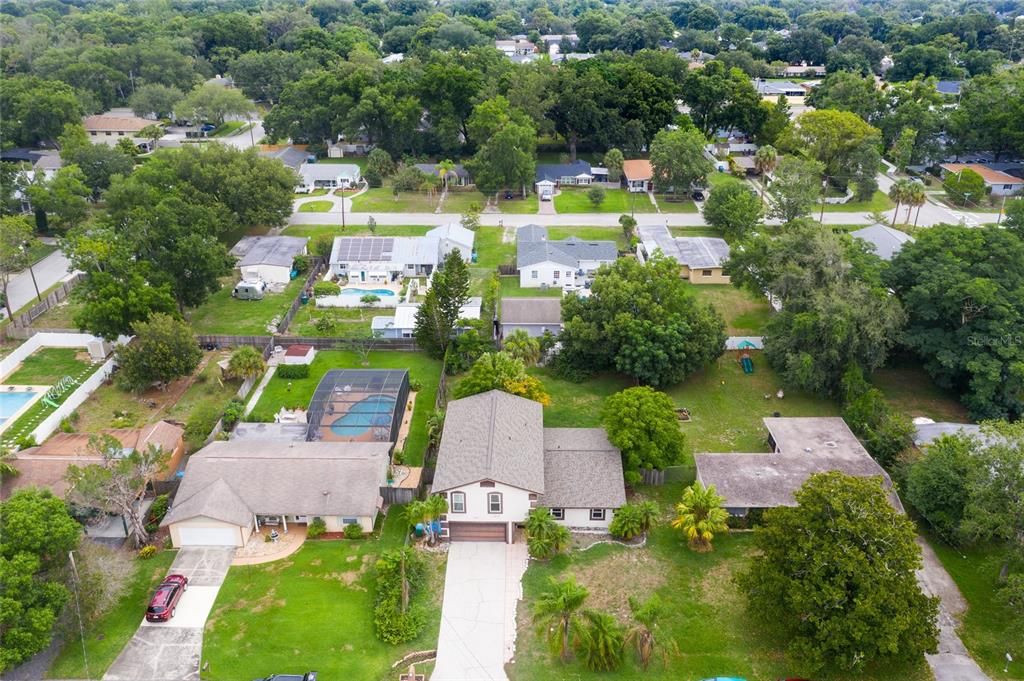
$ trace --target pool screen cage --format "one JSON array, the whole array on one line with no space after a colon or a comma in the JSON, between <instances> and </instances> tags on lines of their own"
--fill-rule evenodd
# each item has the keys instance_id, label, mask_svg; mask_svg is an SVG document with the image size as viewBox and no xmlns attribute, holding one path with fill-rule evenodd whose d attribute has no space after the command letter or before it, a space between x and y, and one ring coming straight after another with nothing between
<instances>
[{"instance_id":1,"label":"pool screen cage","mask_svg":"<svg viewBox=\"0 0 1024 681\"><path fill-rule=\"evenodd\" d=\"M307 414L307 441L337 441L396 442L398 437L409 394L408 370L348 369L335 369L327 372L320 381L311 400Z\"/></svg>"}]
</instances>

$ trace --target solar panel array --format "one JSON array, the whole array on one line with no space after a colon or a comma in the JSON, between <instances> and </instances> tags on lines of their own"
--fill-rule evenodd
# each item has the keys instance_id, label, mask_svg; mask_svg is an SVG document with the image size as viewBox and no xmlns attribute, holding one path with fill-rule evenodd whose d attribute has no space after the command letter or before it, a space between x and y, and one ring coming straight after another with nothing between
<instances>
[{"instance_id":1,"label":"solar panel array","mask_svg":"<svg viewBox=\"0 0 1024 681\"><path fill-rule=\"evenodd\" d=\"M394 249L395 239L388 237L343 237L338 240L336 252L338 262L370 262L391 261Z\"/></svg>"}]
</instances>

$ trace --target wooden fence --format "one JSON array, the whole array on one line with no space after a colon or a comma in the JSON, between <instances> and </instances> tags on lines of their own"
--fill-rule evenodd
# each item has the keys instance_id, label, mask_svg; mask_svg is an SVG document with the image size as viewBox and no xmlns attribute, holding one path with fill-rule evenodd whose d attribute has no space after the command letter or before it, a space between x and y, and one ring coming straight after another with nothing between
<instances>
[{"instance_id":1,"label":"wooden fence","mask_svg":"<svg viewBox=\"0 0 1024 681\"><path fill-rule=\"evenodd\" d=\"M676 483L691 484L696 478L696 468L692 465L680 465L676 466L670 466L663 470L641 470L642 483L648 485L659 486L669 483Z\"/></svg>"},{"instance_id":2,"label":"wooden fence","mask_svg":"<svg viewBox=\"0 0 1024 681\"><path fill-rule=\"evenodd\" d=\"M380 494L385 504L391 505L400 504L407 504L413 501L418 495L419 490L412 488L406 488L387 486L383 486L379 488Z\"/></svg>"},{"instance_id":3,"label":"wooden fence","mask_svg":"<svg viewBox=\"0 0 1024 681\"><path fill-rule=\"evenodd\" d=\"M198 335L197 342L203 347L212 349L226 347L252 346L263 351L269 349L264 356L268 357L275 346L287 348L293 345L309 345L319 350L329 349L349 350L366 347L368 343L373 350L410 351L419 350L414 339L354 339L334 337L269 336Z\"/></svg>"},{"instance_id":4,"label":"wooden fence","mask_svg":"<svg viewBox=\"0 0 1024 681\"><path fill-rule=\"evenodd\" d=\"M27 311L16 315L11 318L11 326L23 329L30 326L32 322L50 309L66 299L76 284L84 278L84 274L77 273L45 296L42 300Z\"/></svg>"},{"instance_id":5,"label":"wooden fence","mask_svg":"<svg viewBox=\"0 0 1024 681\"><path fill-rule=\"evenodd\" d=\"M284 334L300 308L302 304L301 298L312 286L316 280L327 268L327 264L325 259L319 256L309 256L310 269L302 288L278 326L277 333Z\"/></svg>"}]
</instances>

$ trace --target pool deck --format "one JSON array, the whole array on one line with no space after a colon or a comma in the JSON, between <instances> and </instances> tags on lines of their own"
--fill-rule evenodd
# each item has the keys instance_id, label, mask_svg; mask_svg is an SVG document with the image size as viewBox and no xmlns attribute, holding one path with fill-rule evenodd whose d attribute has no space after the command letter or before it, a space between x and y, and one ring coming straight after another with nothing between
<instances>
[{"instance_id":1,"label":"pool deck","mask_svg":"<svg viewBox=\"0 0 1024 681\"><path fill-rule=\"evenodd\" d=\"M0 395L15 393L34 393L34 397L28 400L12 414L6 417L0 425L0 433L3 433L8 427L12 425L35 404L44 397L46 393L50 390L51 386L47 385L22 385L0 384Z\"/></svg>"},{"instance_id":2,"label":"pool deck","mask_svg":"<svg viewBox=\"0 0 1024 681\"><path fill-rule=\"evenodd\" d=\"M319 429L321 441L350 442L376 442L382 439L375 436L376 427L371 423L363 423L357 418L358 423L342 424L340 428L362 428L361 433L339 433L332 427L339 421L351 415L364 415L369 419L374 415L379 415L385 423L389 438L397 399L395 395L352 391L343 393L344 401L331 399L322 419ZM382 410L358 408L368 400L383 400L390 400L388 407Z\"/></svg>"}]
</instances>

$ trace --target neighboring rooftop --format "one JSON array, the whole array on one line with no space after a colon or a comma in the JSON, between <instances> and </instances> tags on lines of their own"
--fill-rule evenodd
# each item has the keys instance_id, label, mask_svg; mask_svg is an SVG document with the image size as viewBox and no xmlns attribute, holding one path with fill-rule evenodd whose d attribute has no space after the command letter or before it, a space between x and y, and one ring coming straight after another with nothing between
<instances>
[{"instance_id":1,"label":"neighboring rooftop","mask_svg":"<svg viewBox=\"0 0 1024 681\"><path fill-rule=\"evenodd\" d=\"M915 429L914 444L919 447L930 445L936 440L945 435L965 435L975 438L983 445L993 444L1001 440L1000 436L984 433L981 426L976 424L948 422L931 422L927 419L915 419Z\"/></svg>"},{"instance_id":2,"label":"neighboring rooftop","mask_svg":"<svg viewBox=\"0 0 1024 681\"><path fill-rule=\"evenodd\" d=\"M938 92L949 95L959 95L961 90L961 81L955 80L940 80L936 82L935 87Z\"/></svg>"},{"instance_id":3,"label":"neighboring rooftop","mask_svg":"<svg viewBox=\"0 0 1024 681\"><path fill-rule=\"evenodd\" d=\"M506 297L501 299L501 309L500 320L502 324L540 324L553 325L561 323L561 297Z\"/></svg>"},{"instance_id":4,"label":"neighboring rooftop","mask_svg":"<svg viewBox=\"0 0 1024 681\"><path fill-rule=\"evenodd\" d=\"M667 226L663 225L638 227L638 232L645 251L650 255L660 249L663 254L692 269L720 267L729 256L729 246L723 239L712 237L673 237Z\"/></svg>"},{"instance_id":5,"label":"neighboring rooftop","mask_svg":"<svg viewBox=\"0 0 1024 681\"><path fill-rule=\"evenodd\" d=\"M538 505L550 508L616 508L626 503L623 481L621 454L608 440L603 428L545 428L543 432L544 444L544 493L538 500Z\"/></svg>"},{"instance_id":6,"label":"neighboring rooftop","mask_svg":"<svg viewBox=\"0 0 1024 681\"><path fill-rule=\"evenodd\" d=\"M641 181L653 179L653 169L650 160L637 159L635 160L627 160L623 162L622 173L628 181Z\"/></svg>"},{"instance_id":7,"label":"neighboring rooftop","mask_svg":"<svg viewBox=\"0 0 1024 681\"><path fill-rule=\"evenodd\" d=\"M155 121L130 115L99 114L85 117L82 122L86 132L138 132L148 126L159 124Z\"/></svg>"},{"instance_id":8,"label":"neighboring rooftop","mask_svg":"<svg viewBox=\"0 0 1024 681\"><path fill-rule=\"evenodd\" d=\"M436 175L440 178L440 170L437 163L421 163L414 166L421 171L429 175ZM456 176L465 179L469 179L470 176L468 172L462 164L457 164L446 174Z\"/></svg>"},{"instance_id":9,"label":"neighboring rooftop","mask_svg":"<svg viewBox=\"0 0 1024 681\"><path fill-rule=\"evenodd\" d=\"M940 167L950 173L958 173L964 170L971 170L980 175L986 184L995 185L1024 185L1024 179L1009 174L998 170L993 170L986 165L975 163L948 163L940 165Z\"/></svg>"},{"instance_id":10,"label":"neighboring rooftop","mask_svg":"<svg viewBox=\"0 0 1024 681\"><path fill-rule=\"evenodd\" d=\"M578 268L581 261L613 261L618 257L617 244L613 241L586 241L573 237L556 241L548 241L546 228L538 225L527 225L517 229L517 267L521 268L549 261L569 267Z\"/></svg>"},{"instance_id":11,"label":"neighboring rooftop","mask_svg":"<svg viewBox=\"0 0 1024 681\"><path fill-rule=\"evenodd\" d=\"M536 169L536 180L541 181L545 180L554 182L558 182L562 177L577 177L583 175L591 176L591 165L585 161L577 160L576 162L565 164L537 164Z\"/></svg>"},{"instance_id":12,"label":"neighboring rooftop","mask_svg":"<svg viewBox=\"0 0 1024 681\"><path fill-rule=\"evenodd\" d=\"M301 255L305 250L309 239L305 237L277 236L248 236L243 238L231 249L230 254L240 258L239 267L263 265L272 265L286 267L291 267L296 256Z\"/></svg>"},{"instance_id":13,"label":"neighboring rooftop","mask_svg":"<svg viewBox=\"0 0 1024 681\"><path fill-rule=\"evenodd\" d=\"M285 165L297 171L308 160L309 154L306 150L289 145L277 146L279 145L261 145L259 155L263 157L276 159Z\"/></svg>"},{"instance_id":14,"label":"neighboring rooftop","mask_svg":"<svg viewBox=\"0 0 1024 681\"><path fill-rule=\"evenodd\" d=\"M883 260L890 261L902 248L905 243L914 241L913 237L901 231L880 223L876 224L851 232L851 236L863 240L872 246L875 253Z\"/></svg>"},{"instance_id":15,"label":"neighboring rooftop","mask_svg":"<svg viewBox=\"0 0 1024 681\"><path fill-rule=\"evenodd\" d=\"M280 442L302 442L306 440L307 430L307 425L303 423L291 423L239 422L231 432L230 440L256 440Z\"/></svg>"}]
</instances>

